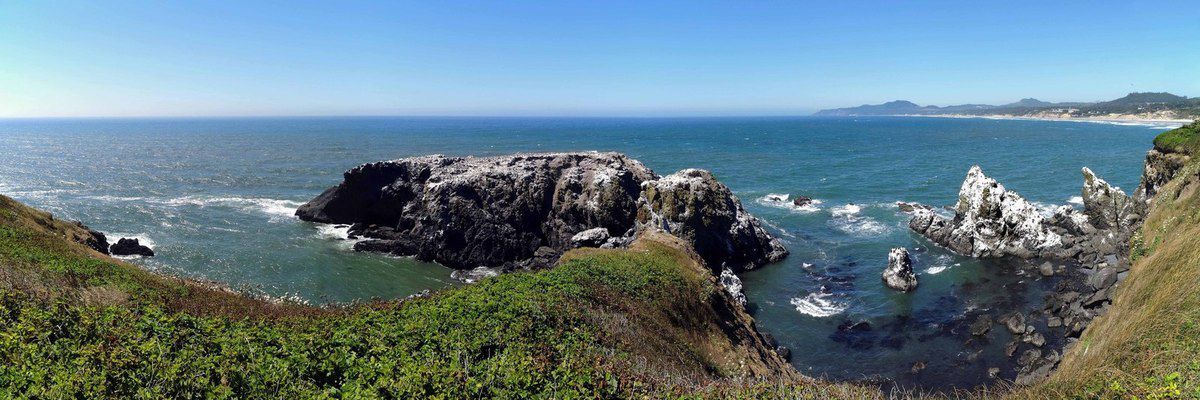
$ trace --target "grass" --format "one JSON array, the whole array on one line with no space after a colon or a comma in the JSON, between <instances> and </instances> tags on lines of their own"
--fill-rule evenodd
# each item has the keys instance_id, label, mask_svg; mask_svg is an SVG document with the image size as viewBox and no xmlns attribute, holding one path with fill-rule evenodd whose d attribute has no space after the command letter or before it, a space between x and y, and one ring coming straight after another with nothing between
<instances>
[{"instance_id":1,"label":"grass","mask_svg":"<svg viewBox=\"0 0 1200 400\"><path fill-rule=\"evenodd\" d=\"M588 250L568 253L558 267L547 271L507 274L424 298L323 309L265 302L194 282L154 275L66 240L82 229L0 196L0 398L516 398L743 397L782 389L816 398L877 395L872 389L814 381L797 374L763 344L751 327L754 320L730 304L696 256L670 236L649 234L628 250Z\"/></svg>"},{"instance_id":2,"label":"grass","mask_svg":"<svg viewBox=\"0 0 1200 400\"><path fill-rule=\"evenodd\" d=\"M1165 132L1157 136L1154 140L1154 146L1159 150L1165 152L1169 152L1191 154L1197 154L1200 150L1200 120L1179 128Z\"/></svg>"},{"instance_id":3,"label":"grass","mask_svg":"<svg viewBox=\"0 0 1200 400\"><path fill-rule=\"evenodd\" d=\"M670 236L649 234L627 250L578 250L566 254L558 267L547 271L507 274L423 298L324 309L265 301L237 294L209 284L154 275L76 244L87 231L0 196L0 398L835 398L920 398L918 393L881 393L876 388L817 381L797 374L765 347L752 328L755 321L728 302L699 258ZM1049 380L1028 388L1003 388L963 395L972 398L1200 398L1200 162L1191 163L1157 194L1141 232L1134 236L1132 273L1117 289L1113 305L1087 329ZM1161 151L1190 152L1200 150L1196 124L1161 134L1154 143Z\"/></svg>"},{"instance_id":4,"label":"grass","mask_svg":"<svg viewBox=\"0 0 1200 400\"><path fill-rule=\"evenodd\" d=\"M1014 393L1014 397L1037 398L1051 394L1055 397L1114 398L1200 398L1200 163L1193 162L1182 170L1156 196L1142 229L1132 243L1135 259L1129 276L1117 289L1112 307L1086 329L1078 345L1067 354L1059 368L1049 381L1035 388ZM1185 149L1194 146L1193 142L1178 142L1179 138L1187 137L1194 142L1193 132L1180 132L1176 130L1164 134L1170 143L1181 143Z\"/></svg>"}]
</instances>

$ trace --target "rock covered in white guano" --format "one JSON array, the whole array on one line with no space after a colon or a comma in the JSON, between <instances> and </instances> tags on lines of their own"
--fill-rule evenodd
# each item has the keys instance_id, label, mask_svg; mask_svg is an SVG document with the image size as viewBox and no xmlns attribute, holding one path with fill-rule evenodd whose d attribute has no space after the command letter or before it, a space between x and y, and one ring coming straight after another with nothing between
<instances>
[{"instance_id":1,"label":"rock covered in white guano","mask_svg":"<svg viewBox=\"0 0 1200 400\"><path fill-rule=\"evenodd\" d=\"M788 254L781 242L766 232L759 220L745 211L739 199L708 171L697 169L686 169L670 175L643 183L637 218L639 230L647 228L661 229L690 243L701 257L717 272L723 266L738 271L781 260Z\"/></svg>"},{"instance_id":2,"label":"rock covered in white guano","mask_svg":"<svg viewBox=\"0 0 1200 400\"><path fill-rule=\"evenodd\" d=\"M1084 178L1082 197L1085 211L1092 225L1099 229L1122 228L1131 227L1139 221L1142 215L1141 204L1130 197L1118 188L1111 185L1097 176L1089 168L1084 167L1082 171Z\"/></svg>"},{"instance_id":3,"label":"rock covered in white guano","mask_svg":"<svg viewBox=\"0 0 1200 400\"><path fill-rule=\"evenodd\" d=\"M574 247L601 247L611 236L607 229L602 227L599 227L586 230L576 234L570 239Z\"/></svg>"},{"instance_id":4,"label":"rock covered in white guano","mask_svg":"<svg viewBox=\"0 0 1200 400\"><path fill-rule=\"evenodd\" d=\"M736 270L778 260L787 252L742 209L739 201L707 172L699 185L679 185L688 179L672 178L658 185L659 177L641 163L620 153L583 152L521 154L493 157L449 157L436 155L365 164L345 172L343 181L297 209L297 217L310 222L351 224L350 235L364 239L355 245L356 250L386 252L439 263L457 269L492 267L506 270L551 266L563 251L580 246L617 247L631 242L643 217L660 216L662 224L674 228L671 232L689 241L714 269L726 263Z\"/></svg>"},{"instance_id":5,"label":"rock covered in white guano","mask_svg":"<svg viewBox=\"0 0 1200 400\"><path fill-rule=\"evenodd\" d=\"M1008 190L993 179L985 175L977 164L970 169L960 189L953 219L949 219L926 209L916 209L909 225L915 231L935 242L961 254L979 257L1001 257L1005 256L1032 257L1047 251L1057 251L1062 245L1062 237L1049 230L1039 209L1016 193Z\"/></svg>"},{"instance_id":6,"label":"rock covered in white guano","mask_svg":"<svg viewBox=\"0 0 1200 400\"><path fill-rule=\"evenodd\" d=\"M891 249L888 256L888 265L882 274L882 279L889 288L907 292L916 288L918 284L917 278L913 271L912 262L907 249L902 247Z\"/></svg>"},{"instance_id":7,"label":"rock covered in white guano","mask_svg":"<svg viewBox=\"0 0 1200 400\"><path fill-rule=\"evenodd\" d=\"M719 282L721 285L739 305L746 306L747 301L742 289L743 287L742 282L738 276L729 268L724 268L719 275Z\"/></svg>"}]
</instances>

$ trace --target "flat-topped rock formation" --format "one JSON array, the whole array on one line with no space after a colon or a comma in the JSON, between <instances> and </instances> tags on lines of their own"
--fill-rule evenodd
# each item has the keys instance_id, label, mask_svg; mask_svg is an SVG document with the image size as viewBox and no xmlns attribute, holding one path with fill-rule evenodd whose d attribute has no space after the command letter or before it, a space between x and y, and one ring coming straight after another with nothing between
<instances>
[{"instance_id":1,"label":"flat-topped rock formation","mask_svg":"<svg viewBox=\"0 0 1200 400\"><path fill-rule=\"evenodd\" d=\"M723 266L739 271L785 258L788 251L743 209L739 200L707 171L689 169L662 178L638 161L618 153L583 152L526 154L492 157L448 157L436 155L365 164L345 172L344 181L300 207L295 214L303 220L324 223L351 224L350 235L365 239L354 246L356 250L379 251L437 262L455 269L490 267L504 270L550 266L563 251L579 246L616 247L627 245L645 227L660 228L690 243L717 274Z\"/></svg>"}]
</instances>

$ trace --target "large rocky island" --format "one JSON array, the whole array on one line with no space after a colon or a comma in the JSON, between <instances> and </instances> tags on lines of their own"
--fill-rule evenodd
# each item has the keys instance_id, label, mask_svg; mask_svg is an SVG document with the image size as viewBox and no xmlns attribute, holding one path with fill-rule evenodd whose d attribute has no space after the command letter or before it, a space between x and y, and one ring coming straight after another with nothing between
<instances>
[{"instance_id":1,"label":"large rocky island","mask_svg":"<svg viewBox=\"0 0 1200 400\"><path fill-rule=\"evenodd\" d=\"M781 260L789 253L778 240L765 231L759 221L744 210L738 198L706 170L688 169L661 177L636 160L619 153L581 152L528 154L477 158L434 155L365 164L345 172L343 182L329 189L298 209L297 216L306 221L350 225L350 235L366 239L354 245L356 250L386 252L440 263L454 269L497 268L504 271L522 268L539 268L552 265L564 251L579 247L624 247L647 228L657 228L687 241L716 274L726 268L738 271Z\"/></svg>"}]
</instances>

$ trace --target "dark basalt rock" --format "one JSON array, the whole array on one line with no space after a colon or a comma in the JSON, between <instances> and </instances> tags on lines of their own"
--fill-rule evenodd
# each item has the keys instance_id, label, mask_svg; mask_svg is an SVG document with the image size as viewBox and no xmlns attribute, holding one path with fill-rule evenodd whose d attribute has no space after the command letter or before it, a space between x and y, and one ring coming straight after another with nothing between
<instances>
[{"instance_id":1,"label":"dark basalt rock","mask_svg":"<svg viewBox=\"0 0 1200 400\"><path fill-rule=\"evenodd\" d=\"M135 255L147 257L153 256L156 254L150 248L141 244L137 238L121 238L114 244L109 249L112 255L122 256Z\"/></svg>"},{"instance_id":2,"label":"dark basalt rock","mask_svg":"<svg viewBox=\"0 0 1200 400\"><path fill-rule=\"evenodd\" d=\"M298 209L296 215L303 220L324 223L353 224L350 235L367 239L355 245L355 250L384 252L437 262L457 270L481 267L508 269L550 267L561 253L576 247L618 247L627 244L645 228L662 229L687 241L717 274L723 265L737 272L785 258L788 251L742 208L740 201L708 171L687 170L662 178L639 162L618 153L572 153L524 154L487 158L428 156L365 164L345 172L343 183L327 190Z\"/></svg>"},{"instance_id":3,"label":"dark basalt rock","mask_svg":"<svg viewBox=\"0 0 1200 400\"><path fill-rule=\"evenodd\" d=\"M813 203L813 201L810 197L802 196L797 196L793 201L793 206L801 207L809 205Z\"/></svg>"},{"instance_id":4,"label":"dark basalt rock","mask_svg":"<svg viewBox=\"0 0 1200 400\"><path fill-rule=\"evenodd\" d=\"M74 223L79 227L87 231L90 236L84 239L80 242L96 251L106 255L110 255L109 244L105 235L102 233L91 229L78 220Z\"/></svg>"}]
</instances>

